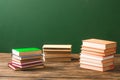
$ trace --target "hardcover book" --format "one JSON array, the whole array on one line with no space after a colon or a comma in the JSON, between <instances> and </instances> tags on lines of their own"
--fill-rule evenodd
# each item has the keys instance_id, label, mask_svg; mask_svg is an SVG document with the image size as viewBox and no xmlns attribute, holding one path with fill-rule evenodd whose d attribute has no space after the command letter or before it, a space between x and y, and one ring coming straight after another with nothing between
<instances>
[{"instance_id":1,"label":"hardcover book","mask_svg":"<svg viewBox=\"0 0 120 80\"><path fill-rule=\"evenodd\" d=\"M92 66L84 64L80 64L80 67L83 68L93 70L100 71L104 72L102 71L106 71L114 69L114 65L112 65L105 67L100 67Z\"/></svg>"},{"instance_id":2,"label":"hardcover book","mask_svg":"<svg viewBox=\"0 0 120 80\"><path fill-rule=\"evenodd\" d=\"M101 60L105 60L109 59L114 58L114 55L104 56L106 57L93 55L89 54L83 53L79 56L81 57L90 58L90 59Z\"/></svg>"},{"instance_id":3,"label":"hardcover book","mask_svg":"<svg viewBox=\"0 0 120 80\"><path fill-rule=\"evenodd\" d=\"M23 56L32 55L36 55L39 54L37 55L42 54L41 50L38 48L19 48L17 49L12 49L12 54L14 54L18 56Z\"/></svg>"},{"instance_id":4,"label":"hardcover book","mask_svg":"<svg viewBox=\"0 0 120 80\"><path fill-rule=\"evenodd\" d=\"M103 49L115 48L116 46L116 42L112 41L103 40L99 39L86 39L88 40L83 40L83 41L82 45L88 47L94 48Z\"/></svg>"},{"instance_id":5,"label":"hardcover book","mask_svg":"<svg viewBox=\"0 0 120 80\"><path fill-rule=\"evenodd\" d=\"M12 65L12 63L8 63L8 67L9 67L14 70L16 71L25 70L30 70L35 69L44 68L44 65L40 66L36 66L27 68L20 68L16 66Z\"/></svg>"}]
</instances>

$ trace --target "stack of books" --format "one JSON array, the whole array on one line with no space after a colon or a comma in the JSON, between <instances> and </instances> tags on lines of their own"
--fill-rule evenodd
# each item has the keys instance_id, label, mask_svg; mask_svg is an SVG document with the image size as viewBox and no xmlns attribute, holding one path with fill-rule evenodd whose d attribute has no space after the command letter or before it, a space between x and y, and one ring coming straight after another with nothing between
<instances>
[{"instance_id":1,"label":"stack of books","mask_svg":"<svg viewBox=\"0 0 120 80\"><path fill-rule=\"evenodd\" d=\"M94 70L101 71L105 71L109 70L114 69L114 55L116 52L116 42L112 41L103 40L99 39L86 39L88 40L83 40L82 45L80 59L80 67L83 68Z\"/></svg>"},{"instance_id":2,"label":"stack of books","mask_svg":"<svg viewBox=\"0 0 120 80\"><path fill-rule=\"evenodd\" d=\"M43 57L42 52L39 48L19 48L17 49L12 49L12 58L11 62L8 63L8 65L11 69L16 70L25 70L39 68L44 68L44 63L43 59L44 55Z\"/></svg>"},{"instance_id":3,"label":"stack of books","mask_svg":"<svg viewBox=\"0 0 120 80\"><path fill-rule=\"evenodd\" d=\"M71 45L43 45L43 52L45 56L45 62L54 61L71 61Z\"/></svg>"}]
</instances>

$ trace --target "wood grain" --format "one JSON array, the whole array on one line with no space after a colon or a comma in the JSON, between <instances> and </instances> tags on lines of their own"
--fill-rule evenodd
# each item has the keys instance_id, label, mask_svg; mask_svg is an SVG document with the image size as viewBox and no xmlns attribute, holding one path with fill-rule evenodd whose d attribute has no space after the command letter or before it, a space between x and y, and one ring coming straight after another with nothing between
<instances>
[{"instance_id":1,"label":"wood grain","mask_svg":"<svg viewBox=\"0 0 120 80\"><path fill-rule=\"evenodd\" d=\"M14 71L7 66L9 61L11 60L11 58L10 54L4 53L0 53L0 80L97 80L95 79L100 80L120 80L120 54L117 54L115 57L115 69L111 71L106 72L102 72L90 70L80 68L79 65L79 54L72 54L73 58L71 62L60 62L54 63L56 62L50 62L46 63L45 68L43 69L34 69L27 71Z\"/></svg>"}]
</instances>

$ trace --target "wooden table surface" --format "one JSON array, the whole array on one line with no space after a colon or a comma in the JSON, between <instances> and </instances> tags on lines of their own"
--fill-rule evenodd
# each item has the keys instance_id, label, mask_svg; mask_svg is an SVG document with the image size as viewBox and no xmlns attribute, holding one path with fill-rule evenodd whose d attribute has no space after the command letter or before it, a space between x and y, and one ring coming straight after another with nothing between
<instances>
[{"instance_id":1,"label":"wooden table surface","mask_svg":"<svg viewBox=\"0 0 120 80\"><path fill-rule=\"evenodd\" d=\"M71 55L73 56L73 60L70 62L50 62L45 65L46 67L43 69L37 69L26 71L15 71L11 69L7 66L9 61L11 60L11 58L10 54L4 53L0 53L0 80L120 80L120 54L115 56L115 69L107 72L102 72L90 70L80 68L79 65L79 56L80 55L76 54Z\"/></svg>"}]
</instances>

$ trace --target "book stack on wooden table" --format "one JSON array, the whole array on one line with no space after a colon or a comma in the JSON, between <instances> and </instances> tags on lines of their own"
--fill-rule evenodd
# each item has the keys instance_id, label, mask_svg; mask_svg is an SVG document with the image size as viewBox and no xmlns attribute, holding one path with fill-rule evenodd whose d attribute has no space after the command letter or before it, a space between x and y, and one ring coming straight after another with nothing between
<instances>
[{"instance_id":1,"label":"book stack on wooden table","mask_svg":"<svg viewBox=\"0 0 120 80\"><path fill-rule=\"evenodd\" d=\"M116 42L112 41L103 40L99 39L86 39L88 40L83 40L82 45L80 59L80 67L83 68L94 70L101 71L105 71L109 70L114 69L114 55L116 52L116 44L117 46Z\"/></svg>"},{"instance_id":2,"label":"book stack on wooden table","mask_svg":"<svg viewBox=\"0 0 120 80\"><path fill-rule=\"evenodd\" d=\"M43 45L43 52L45 56L45 62L54 61L71 61L71 47L73 46L69 45L57 45L53 44L55 45L45 44L47 45Z\"/></svg>"},{"instance_id":3,"label":"book stack on wooden table","mask_svg":"<svg viewBox=\"0 0 120 80\"><path fill-rule=\"evenodd\" d=\"M19 48L17 49L12 49L12 58L11 62L8 63L8 65L11 69L16 70L26 70L38 68L44 68L44 63L43 59L44 55L43 57L42 52L39 48Z\"/></svg>"}]
</instances>

